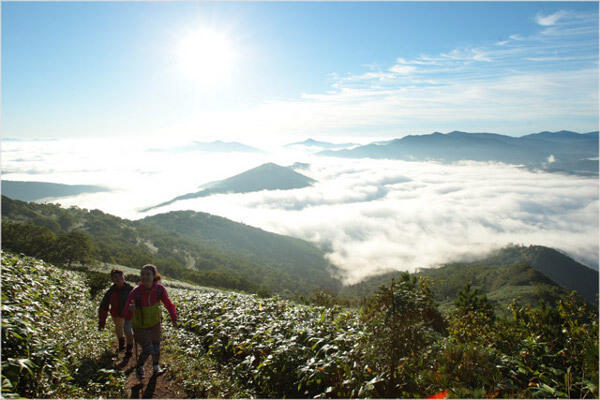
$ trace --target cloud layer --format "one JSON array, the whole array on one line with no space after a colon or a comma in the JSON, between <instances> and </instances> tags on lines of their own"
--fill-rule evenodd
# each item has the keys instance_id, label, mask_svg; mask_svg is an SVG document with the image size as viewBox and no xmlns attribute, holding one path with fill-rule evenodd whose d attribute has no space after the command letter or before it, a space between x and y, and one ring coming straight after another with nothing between
<instances>
[{"instance_id":1,"label":"cloud layer","mask_svg":"<svg viewBox=\"0 0 600 400\"><path fill-rule=\"evenodd\" d=\"M309 240L327 249L330 260L344 270L346 282L352 283L376 272L390 269L411 270L465 258L473 258L510 243L547 245L565 251L580 261L597 268L598 264L599 214L598 179L530 171L506 164L466 162L447 165L429 162L408 162L396 160L355 160L319 157L309 153L285 150L265 155L229 155L194 152L187 154L150 154L131 145L120 146L128 151L110 151L118 146L114 143L72 143L10 143L3 159L3 168L24 172L5 175L3 179L42 180L62 183L101 184L114 187L114 192L86 194L58 200L65 206L75 205L91 209L96 208L128 218L139 218L145 215L185 209L207 212L268 230ZM312 187L282 191L266 191L243 194L221 194L203 198L181 201L145 214L137 213L139 209L189 191L206 182L227 177L269 161L288 165L295 161L310 163L310 168L298 171L319 181ZM37 170L36 176L25 171Z\"/></svg>"},{"instance_id":2,"label":"cloud layer","mask_svg":"<svg viewBox=\"0 0 600 400\"><path fill-rule=\"evenodd\" d=\"M321 244L330 249L329 258L346 271L347 283L355 282L368 275L387 269L409 270L482 255L488 251L510 243L539 244L561 249L589 265L598 266L598 202L597 179L570 177L556 174L536 173L501 164L461 163L454 165L392 161L361 160L358 168L355 162L330 159L322 162L314 161L308 173L321 182L311 188L288 191L265 192L242 195L215 196L207 199L182 202L177 207L198 209L216 213L273 231L303 238Z\"/></svg>"}]
</instances>

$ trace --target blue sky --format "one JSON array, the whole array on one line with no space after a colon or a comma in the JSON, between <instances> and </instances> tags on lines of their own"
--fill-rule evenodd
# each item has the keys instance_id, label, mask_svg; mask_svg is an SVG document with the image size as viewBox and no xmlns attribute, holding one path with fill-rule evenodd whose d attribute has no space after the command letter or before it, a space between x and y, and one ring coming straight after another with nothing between
<instances>
[{"instance_id":1,"label":"blue sky","mask_svg":"<svg viewBox=\"0 0 600 400\"><path fill-rule=\"evenodd\" d=\"M2 3L2 137L182 136L210 140L218 138L251 141L285 140L310 136L346 138L350 136L397 137L412 133L455 130L488 131L517 135L538 131L568 129L582 131L598 130L598 3L549 2L521 3L233 3L186 2ZM225 44L205 48L187 39L199 32L211 32ZM226 57L220 47L227 47Z\"/></svg>"}]
</instances>

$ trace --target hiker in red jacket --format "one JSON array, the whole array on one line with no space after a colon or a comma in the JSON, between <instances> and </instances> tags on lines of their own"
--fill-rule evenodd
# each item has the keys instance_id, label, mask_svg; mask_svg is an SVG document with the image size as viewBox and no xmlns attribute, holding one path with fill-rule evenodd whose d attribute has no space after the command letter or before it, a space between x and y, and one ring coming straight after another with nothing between
<instances>
[{"instance_id":1,"label":"hiker in red jacket","mask_svg":"<svg viewBox=\"0 0 600 400\"><path fill-rule=\"evenodd\" d=\"M115 333L118 339L119 345L118 351L125 349L125 337L127 340L127 348L125 357L130 358L132 354L133 338L133 334L130 321L126 321L121 315L125 305L126 300L133 287L124 281L124 275L122 271L114 268L110 273L113 284L105 294L100 304L98 311L98 315L99 319L98 328L100 330L104 329L109 309L115 325Z\"/></svg>"},{"instance_id":2,"label":"hiker in red jacket","mask_svg":"<svg viewBox=\"0 0 600 400\"><path fill-rule=\"evenodd\" d=\"M137 361L136 374L140 380L144 377L143 365L150 354L152 354L153 370L156 375L161 371L159 365L162 315L159 300L169 312L172 324L177 330L177 315L175 307L169 298L165 287L160 284L161 277L154 265L148 264L141 268L141 283L130 292L121 315L127 320L131 320L135 339L142 347L142 352Z\"/></svg>"}]
</instances>

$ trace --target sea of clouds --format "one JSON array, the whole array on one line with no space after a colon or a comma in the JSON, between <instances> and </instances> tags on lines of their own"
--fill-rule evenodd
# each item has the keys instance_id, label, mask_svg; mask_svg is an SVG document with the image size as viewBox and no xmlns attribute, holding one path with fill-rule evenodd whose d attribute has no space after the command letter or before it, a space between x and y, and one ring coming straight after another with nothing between
<instances>
[{"instance_id":1,"label":"sea of clouds","mask_svg":"<svg viewBox=\"0 0 600 400\"><path fill-rule=\"evenodd\" d=\"M152 214L188 209L211 213L270 231L306 239L327 249L330 260L344 270L346 283L354 283L371 274L390 269L411 270L463 259L473 259L509 243L546 245L561 250L588 266L598 269L599 209L598 178L532 171L500 163L461 162L450 165L432 162L410 162L394 160L349 159L317 156L311 150L274 148L264 154L183 152L153 152L147 150L160 146L167 148L159 138L142 142L137 139L117 140L67 139L58 141L8 141L2 143L2 179L108 186L111 191L50 200L66 207L73 205L90 209L96 208L125 218L136 219ZM310 168L296 171L319 181L313 186L301 189L268 191L240 194L223 194L181 201L143 214L138 210L196 190L199 185L231 176L257 166L265 162L273 162L285 166L298 162L310 163ZM170 142L173 147L182 145Z\"/></svg>"}]
</instances>

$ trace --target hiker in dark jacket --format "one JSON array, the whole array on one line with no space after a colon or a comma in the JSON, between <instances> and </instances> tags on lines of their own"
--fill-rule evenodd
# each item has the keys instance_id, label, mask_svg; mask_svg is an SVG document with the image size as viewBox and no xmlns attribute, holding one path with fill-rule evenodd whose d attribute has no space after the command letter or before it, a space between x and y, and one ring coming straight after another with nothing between
<instances>
[{"instance_id":1,"label":"hiker in dark jacket","mask_svg":"<svg viewBox=\"0 0 600 400\"><path fill-rule=\"evenodd\" d=\"M111 272L111 278L114 284L110 287L104 296L100 304L98 312L99 316L99 322L98 327L101 331L105 326L107 315L109 310L115 325L115 333L119 342L119 351L125 350L125 336L127 341L125 357L128 358L132 356L133 340L133 333L130 321L123 318L121 315L128 297L133 288L132 286L125 282L123 272L114 268Z\"/></svg>"},{"instance_id":2,"label":"hiker in dark jacket","mask_svg":"<svg viewBox=\"0 0 600 400\"><path fill-rule=\"evenodd\" d=\"M160 284L161 278L155 265L147 264L141 268L141 283L132 290L127 299L122 315L127 320L132 320L132 324L136 342L142 345L142 352L139 357L136 369L137 378L143 379L144 375L143 366L149 355L152 355L153 371L155 375L163 371L159 367L162 311L160 306L161 302L169 313L173 327L177 329L177 313L175 307L171 301L164 286Z\"/></svg>"}]
</instances>

